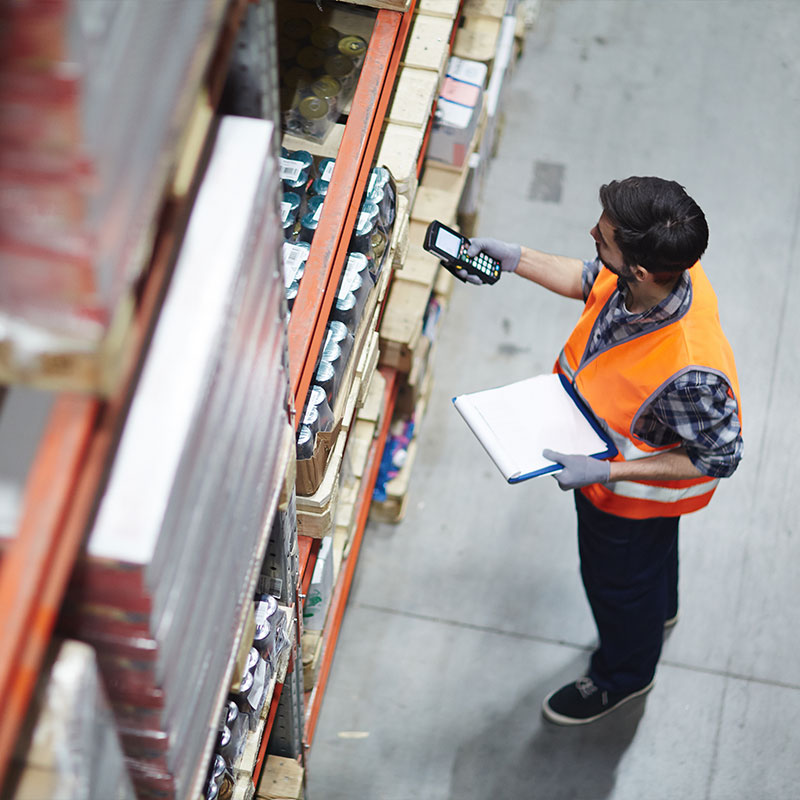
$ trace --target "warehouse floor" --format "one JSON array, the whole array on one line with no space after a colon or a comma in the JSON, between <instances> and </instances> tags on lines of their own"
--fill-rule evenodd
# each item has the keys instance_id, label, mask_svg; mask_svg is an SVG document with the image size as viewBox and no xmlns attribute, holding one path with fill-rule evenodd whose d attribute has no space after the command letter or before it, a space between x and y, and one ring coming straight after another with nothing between
<instances>
[{"instance_id":1,"label":"warehouse floor","mask_svg":"<svg viewBox=\"0 0 800 800\"><path fill-rule=\"evenodd\" d=\"M490 289L457 284L439 338L432 400L421 428L407 514L401 525L369 524L308 766L308 800L488 800L492 798L540 798L544 800L789 800L800 792L800 673L798 669L800 538L797 462L800 316L800 280L795 273L800 257L800 3L713 0L563 0L545 3L504 97L505 125L483 194L479 232L553 252L589 258L595 252L588 232L599 214L597 187L610 179L650 173L679 180L706 211L712 238L703 263L719 295L722 320L737 357L745 417L745 458L734 478L724 481L709 508L682 521L681 618L666 642L653 692L602 721L579 729L558 728L541 720L540 703L548 691L582 675L596 635L579 579L572 500L550 477L508 487L450 404L451 396L549 371L580 307L510 275Z\"/></svg>"}]
</instances>

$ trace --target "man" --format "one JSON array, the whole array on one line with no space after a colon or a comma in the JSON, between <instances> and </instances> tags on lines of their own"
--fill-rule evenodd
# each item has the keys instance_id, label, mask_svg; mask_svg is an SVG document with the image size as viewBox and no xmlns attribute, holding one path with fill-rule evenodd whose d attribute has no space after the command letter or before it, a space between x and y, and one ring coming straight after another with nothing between
<instances>
[{"instance_id":1,"label":"man","mask_svg":"<svg viewBox=\"0 0 800 800\"><path fill-rule=\"evenodd\" d=\"M715 294L698 261L709 241L705 214L679 184L658 178L633 177L600 187L602 213L592 232L598 258L589 262L552 255L489 238L472 238L469 255L482 251L499 260L503 268L562 295L586 301L583 311L554 368L569 378L619 450L611 462L545 450L544 455L565 467L556 477L562 490L575 489L581 575L599 633L599 644L591 658L588 674L550 694L543 703L544 717L559 724L578 725L594 721L651 689L665 629L677 621L678 527L680 516L706 506L719 480L734 473L742 454L739 390L733 354L720 325Z\"/></svg>"}]
</instances>

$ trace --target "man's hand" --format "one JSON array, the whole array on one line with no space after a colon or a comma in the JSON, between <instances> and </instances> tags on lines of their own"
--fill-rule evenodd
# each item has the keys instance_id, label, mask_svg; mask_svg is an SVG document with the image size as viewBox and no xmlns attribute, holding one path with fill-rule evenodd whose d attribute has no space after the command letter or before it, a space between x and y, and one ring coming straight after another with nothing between
<instances>
[{"instance_id":1,"label":"man's hand","mask_svg":"<svg viewBox=\"0 0 800 800\"><path fill-rule=\"evenodd\" d=\"M472 258L482 252L494 259L500 262L501 270L503 271L514 272L519 264L521 256L521 248L519 244L506 243L492 238L486 238L476 237L470 239L470 245L468 251L468 256Z\"/></svg>"},{"instance_id":2,"label":"man's hand","mask_svg":"<svg viewBox=\"0 0 800 800\"><path fill-rule=\"evenodd\" d=\"M596 459L588 456L563 454L546 448L542 454L545 458L562 464L564 468L561 472L553 474L556 480L563 491L579 488L590 484L608 482L610 475L610 462Z\"/></svg>"}]
</instances>

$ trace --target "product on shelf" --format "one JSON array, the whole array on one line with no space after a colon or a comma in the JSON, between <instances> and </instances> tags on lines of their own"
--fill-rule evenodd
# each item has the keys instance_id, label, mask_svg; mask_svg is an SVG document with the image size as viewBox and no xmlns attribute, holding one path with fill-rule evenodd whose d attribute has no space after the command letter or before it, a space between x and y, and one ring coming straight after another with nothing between
<instances>
[{"instance_id":1,"label":"product on shelf","mask_svg":"<svg viewBox=\"0 0 800 800\"><path fill-rule=\"evenodd\" d=\"M279 26L279 50L281 65L281 104L283 129L291 134L314 141L324 140L342 111L352 99L368 44L361 36L344 33L329 25L312 23L308 19L294 16L283 20Z\"/></svg>"},{"instance_id":2,"label":"product on shelf","mask_svg":"<svg viewBox=\"0 0 800 800\"><path fill-rule=\"evenodd\" d=\"M29 2L4 3L0 12L0 28L4 34L0 57L0 364L12 374L26 374L39 359L61 353L95 353L119 314L124 314L148 256L157 213L177 155L177 131L184 127L200 86L203 63L213 50L226 6L216 0L179 0L157 3Z\"/></svg>"},{"instance_id":3,"label":"product on shelf","mask_svg":"<svg viewBox=\"0 0 800 800\"><path fill-rule=\"evenodd\" d=\"M134 800L135 796L126 768L108 701L98 673L94 650L86 644L68 640L52 645L53 662L40 697L34 700L30 712L35 721L30 739L20 738L12 770L8 800L40 800L44 798L59 798L63 800Z\"/></svg>"},{"instance_id":4,"label":"product on shelf","mask_svg":"<svg viewBox=\"0 0 800 800\"><path fill-rule=\"evenodd\" d=\"M489 69L485 63L463 59L454 56L449 59L446 77L442 84L437 102L435 115L428 146L427 157L458 167L464 166L470 151L470 145L480 120L483 103L484 89Z\"/></svg>"},{"instance_id":5,"label":"product on shelf","mask_svg":"<svg viewBox=\"0 0 800 800\"><path fill-rule=\"evenodd\" d=\"M221 122L170 283L99 506L65 603L64 625L77 636L97 647L101 671L110 696L138 794L167 798L192 796L203 776L205 752L217 730L215 700L229 676L234 641L247 609L241 588L256 585L257 555L262 550L284 478L289 440L285 329L278 263L282 240L275 191L278 164L270 150L273 126L262 120L226 117ZM265 676L254 669L252 679Z\"/></svg>"}]
</instances>

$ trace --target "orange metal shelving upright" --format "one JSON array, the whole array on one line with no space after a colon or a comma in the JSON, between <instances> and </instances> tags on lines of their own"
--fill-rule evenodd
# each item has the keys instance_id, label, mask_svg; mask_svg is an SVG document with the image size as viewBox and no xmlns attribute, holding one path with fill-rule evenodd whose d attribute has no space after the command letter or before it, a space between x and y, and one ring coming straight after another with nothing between
<instances>
[{"instance_id":1,"label":"orange metal shelving upright","mask_svg":"<svg viewBox=\"0 0 800 800\"><path fill-rule=\"evenodd\" d=\"M406 12L379 10L337 157L329 189L314 238L303 278L293 307L288 330L290 381L296 409L301 410L312 380L325 329L343 267L350 239L375 152L414 10L414 0Z\"/></svg>"},{"instance_id":2,"label":"orange metal shelving upright","mask_svg":"<svg viewBox=\"0 0 800 800\"><path fill-rule=\"evenodd\" d=\"M312 379L325 328L346 256L350 238L380 135L416 4L413 0L405 12L379 10L335 165L334 172L289 324L289 353L290 381L296 408L301 410ZM396 395L396 372L382 369L387 382L384 400L384 422L370 449L364 478L356 509L356 528L347 561L334 593L326 634L325 658L320 670L320 680L306 715L305 744L310 744L323 696L367 518L371 498ZM313 571L317 549L307 537L301 537L300 550L309 554L301 578L300 592L306 591Z\"/></svg>"}]
</instances>

